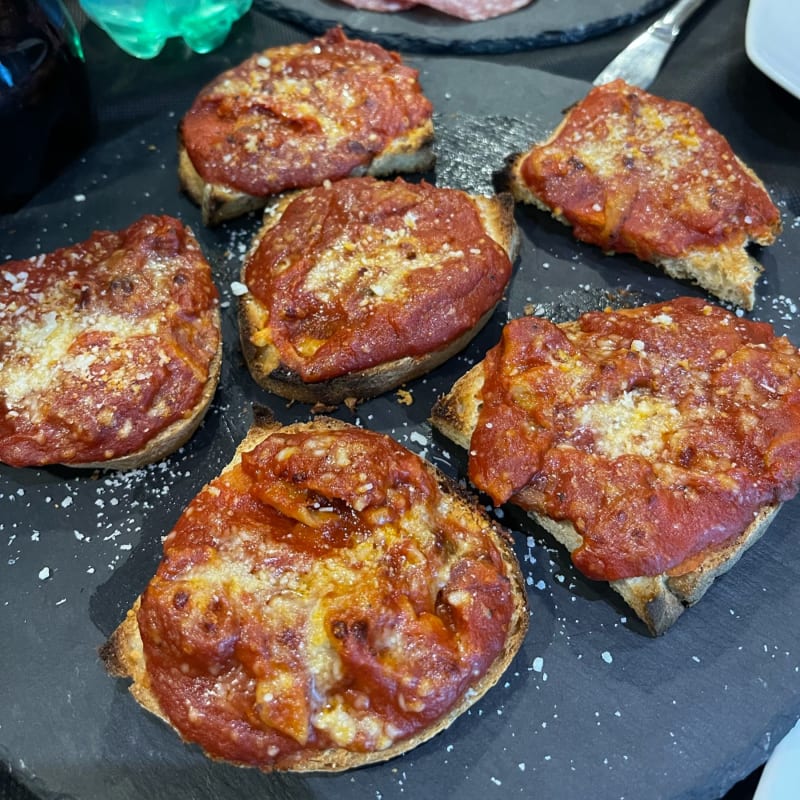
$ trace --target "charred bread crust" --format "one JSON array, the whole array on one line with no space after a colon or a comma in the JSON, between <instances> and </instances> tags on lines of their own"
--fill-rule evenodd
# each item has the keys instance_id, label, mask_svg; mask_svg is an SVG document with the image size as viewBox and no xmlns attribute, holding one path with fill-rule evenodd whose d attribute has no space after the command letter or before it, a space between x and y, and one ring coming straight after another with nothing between
<instances>
[{"instance_id":1,"label":"charred bread crust","mask_svg":"<svg viewBox=\"0 0 800 800\"><path fill-rule=\"evenodd\" d=\"M248 368L256 383L264 389L288 400L311 404L338 405L346 401L359 401L380 395L426 374L463 349L485 325L494 313L494 308L484 315L474 328L467 332L444 348L423 356L411 356L322 382L307 383L295 372L282 365L272 366L273 347L256 347L249 338L259 327L252 324L252 316L249 312L254 301L249 295L240 306L239 319L242 349Z\"/></svg>"},{"instance_id":2,"label":"charred bread crust","mask_svg":"<svg viewBox=\"0 0 800 800\"><path fill-rule=\"evenodd\" d=\"M760 233L748 230L747 225L741 228L739 237L722 244L688 248L677 257L657 252L647 259L674 279L692 282L718 298L752 311L756 296L755 288L764 268L746 249L751 242L765 247L773 243L782 230L780 216L776 214L776 219L770 228ZM565 112L563 119L547 139L532 146L528 151L509 154L497 176L497 185L511 192L517 202L534 206L570 228L571 223L560 208L554 207L534 192L521 175L522 163L535 147L545 147L556 141L569 121L573 106ZM763 182L752 169L733 153L736 163L755 185L768 194ZM611 250L607 255L615 254Z\"/></svg>"},{"instance_id":3,"label":"charred bread crust","mask_svg":"<svg viewBox=\"0 0 800 800\"><path fill-rule=\"evenodd\" d=\"M498 681L517 653L527 632L529 620L525 584L518 561L512 549L510 534L487 515L476 499L433 465L426 461L426 467L435 478L441 490L454 498L464 513L464 524L474 524L491 533L491 537L501 556L514 599L515 611L509 625L504 647L489 668L463 695L453 708L416 735L396 742L386 749L370 752L356 752L340 748L333 748L295 758L288 764L281 764L280 769L308 772L312 771L337 772L391 759L420 745L451 725L454 720L472 706ZM178 733L161 707L150 685L137 618L141 595L134 602L122 621L99 649L99 657L106 671L113 677L132 680L128 690L136 701ZM297 423L284 427L274 421L268 411L256 415L253 425L223 472L232 468L241 458L242 453L253 448L271 434L279 431L332 430L353 427L341 421L321 416L308 423Z\"/></svg>"},{"instance_id":4,"label":"charred bread crust","mask_svg":"<svg viewBox=\"0 0 800 800\"><path fill-rule=\"evenodd\" d=\"M473 195L473 200L479 208L487 233L504 248L512 262L518 257L520 246L520 233L514 218L515 203L512 195L508 192L502 192L491 196L481 195Z\"/></svg>"},{"instance_id":5,"label":"charred bread crust","mask_svg":"<svg viewBox=\"0 0 800 800\"><path fill-rule=\"evenodd\" d=\"M270 197L254 196L224 185L208 183L199 174L188 153L179 132L178 153L178 176L181 189L201 210L203 224L208 227L215 227L223 222L263 208L269 203ZM385 177L402 173L423 173L433 168L435 161L433 120L429 121L392 142L368 164L352 171L348 178L369 175L375 177Z\"/></svg>"},{"instance_id":6,"label":"charred bread crust","mask_svg":"<svg viewBox=\"0 0 800 800\"><path fill-rule=\"evenodd\" d=\"M238 318L242 352L251 375L259 386L288 400L314 404L337 405L347 400L364 400L394 389L429 372L465 348L491 318L496 306L488 310L473 327L440 349L421 355L404 357L325 381L308 383L282 362L276 348L270 344L257 346L253 341L254 334L264 328L265 313L261 303L250 293L239 297ZM519 252L520 235L514 219L514 201L509 193L491 196L473 195L472 199L479 210L486 233L504 248L512 264ZM261 238L279 219L285 208L300 192L291 192L274 199L266 210L263 224L250 247L253 252ZM243 267L241 279L245 280Z\"/></svg>"},{"instance_id":7,"label":"charred bread crust","mask_svg":"<svg viewBox=\"0 0 800 800\"><path fill-rule=\"evenodd\" d=\"M632 577L609 582L609 586L619 594L645 624L653 636L661 635L676 621L686 608L698 602L718 576L729 570L747 549L761 537L780 508L780 505L771 505L762 509L745 531L720 545L708 548L661 575ZM455 382L451 390L436 401L431 413L431 424L444 436L466 450L469 450L472 433L476 426L481 406L480 393L484 380L483 365L481 361ZM581 545L583 539L570 522L551 519L535 512L527 512L528 516L551 535L571 553ZM524 499L524 490L519 495Z\"/></svg>"},{"instance_id":8,"label":"charred bread crust","mask_svg":"<svg viewBox=\"0 0 800 800\"><path fill-rule=\"evenodd\" d=\"M219 185L206 183L196 170L184 146L180 142L178 150L178 176L181 189L201 210L202 223L207 227L214 227L225 221L242 216L252 211L256 211L265 205L267 199L250 195Z\"/></svg>"},{"instance_id":9,"label":"charred bread crust","mask_svg":"<svg viewBox=\"0 0 800 800\"><path fill-rule=\"evenodd\" d=\"M609 582L609 586L619 594L645 624L653 636L661 635L678 619L685 609L697 603L717 578L735 565L743 553L763 535L780 506L769 506L763 510L743 533L717 547L707 549L667 572L657 576L638 576ZM552 520L539 514L528 512L529 516L571 552L581 544L581 538L571 524Z\"/></svg>"}]
</instances>

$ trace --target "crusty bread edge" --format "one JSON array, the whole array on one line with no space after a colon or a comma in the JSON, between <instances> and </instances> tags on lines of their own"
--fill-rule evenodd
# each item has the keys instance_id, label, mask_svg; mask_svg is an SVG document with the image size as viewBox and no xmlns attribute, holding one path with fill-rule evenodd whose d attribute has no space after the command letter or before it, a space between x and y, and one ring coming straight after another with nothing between
<instances>
[{"instance_id":1,"label":"crusty bread edge","mask_svg":"<svg viewBox=\"0 0 800 800\"><path fill-rule=\"evenodd\" d=\"M321 382L306 383L294 371L279 365L265 372L262 367L265 350L271 349L254 346L250 337L257 328L252 325L250 311L254 302L249 295L240 301L239 325L242 351L251 375L257 384L266 390L287 400L312 404L337 405L350 400L359 402L387 392L426 374L465 348L486 324L494 312L495 307L487 311L474 327L451 342L445 347L421 356L408 356Z\"/></svg>"},{"instance_id":2,"label":"crusty bread edge","mask_svg":"<svg viewBox=\"0 0 800 800\"><path fill-rule=\"evenodd\" d=\"M492 520L475 500L430 462L425 463L443 491L450 494L476 522L492 533L502 559L515 601L515 608L503 648L489 668L462 696L458 703L446 714L415 736L397 742L383 750L363 754L335 747L313 755L291 759L289 763L277 765L278 769L302 772L337 772L388 760L407 752L427 741L445 729L479 700L497 683L516 655L527 633L529 619L525 583L519 563L512 549L510 535L497 523ZM128 690L137 702L172 728L171 724L150 687L137 619L141 597L138 597L122 621L99 649L99 659L110 676L132 680ZM310 422L296 423L283 427L268 416L260 418L257 414L253 425L223 472L227 471L240 461L242 453L255 447L268 436L278 431L320 429L343 429L355 427L347 423L320 415Z\"/></svg>"},{"instance_id":3,"label":"crusty bread edge","mask_svg":"<svg viewBox=\"0 0 800 800\"><path fill-rule=\"evenodd\" d=\"M259 301L248 293L240 297L238 303L238 315L241 349L250 374L259 386L272 393L291 401L337 405L349 399L359 401L379 395L426 374L465 348L491 318L496 308L488 309L474 326L443 347L425 354L405 357L325 381L306 383L293 371L281 364L277 353L271 345L260 346L253 343L252 337L262 326L263 313ZM513 265L519 252L520 236L514 217L514 203L510 193L490 196L470 195L481 217L486 233L504 249ZM250 252L256 248L262 236L278 221L286 206L299 193L295 192L281 196L268 206L264 216L264 223L254 239ZM241 278L244 282L245 260Z\"/></svg>"},{"instance_id":4,"label":"crusty bread edge","mask_svg":"<svg viewBox=\"0 0 800 800\"><path fill-rule=\"evenodd\" d=\"M248 213L262 208L266 204L266 199L239 192L220 185L206 183L196 170L184 146L180 144L178 150L178 172L180 187L193 202L200 207L202 223L207 227L214 227L228 220L243 216Z\"/></svg>"},{"instance_id":5,"label":"crusty bread edge","mask_svg":"<svg viewBox=\"0 0 800 800\"><path fill-rule=\"evenodd\" d=\"M610 587L619 594L645 624L652 635L661 635L676 621L686 608L698 602L718 576L728 571L748 548L762 536L780 508L780 503L762 509L745 531L720 545L708 549L661 575L632 577L609 582ZM481 404L480 393L484 381L483 362L479 362L460 378L456 382L448 393L437 400L431 412L431 422L434 428L451 441L468 451L473 431L476 427ZM536 512L527 511L528 515L571 553L581 545L583 539L570 522L554 520Z\"/></svg>"},{"instance_id":6,"label":"crusty bread edge","mask_svg":"<svg viewBox=\"0 0 800 800\"><path fill-rule=\"evenodd\" d=\"M236 218L265 207L271 197L256 196L219 184L208 183L203 179L192 161L179 133L178 150L178 175L180 187L194 203L200 207L203 225L213 228L225 221ZM429 119L423 124L392 141L384 150L374 156L371 161L352 170L349 177L365 176L381 177L403 173L421 173L431 169L435 162L433 120Z\"/></svg>"}]
</instances>

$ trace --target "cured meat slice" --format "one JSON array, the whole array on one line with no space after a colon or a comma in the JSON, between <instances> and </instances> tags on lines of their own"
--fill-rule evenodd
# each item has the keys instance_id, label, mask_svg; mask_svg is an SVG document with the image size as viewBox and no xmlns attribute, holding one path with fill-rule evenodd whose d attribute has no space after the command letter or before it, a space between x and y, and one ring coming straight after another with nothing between
<instances>
[{"instance_id":1,"label":"cured meat slice","mask_svg":"<svg viewBox=\"0 0 800 800\"><path fill-rule=\"evenodd\" d=\"M448 15L469 21L481 21L507 14L531 4L531 0L426 0L419 5L425 5Z\"/></svg>"},{"instance_id":2,"label":"cured meat slice","mask_svg":"<svg viewBox=\"0 0 800 800\"><path fill-rule=\"evenodd\" d=\"M381 12L391 12L405 10L412 7L417 4L412 0L344 0L350 5L359 9Z\"/></svg>"},{"instance_id":3,"label":"cured meat slice","mask_svg":"<svg viewBox=\"0 0 800 800\"><path fill-rule=\"evenodd\" d=\"M416 5L425 6L451 16L468 21L483 21L513 12L530 4L533 0L423 0L417 3L406 0L342 0L347 4L360 9L382 12L390 12L407 10Z\"/></svg>"}]
</instances>

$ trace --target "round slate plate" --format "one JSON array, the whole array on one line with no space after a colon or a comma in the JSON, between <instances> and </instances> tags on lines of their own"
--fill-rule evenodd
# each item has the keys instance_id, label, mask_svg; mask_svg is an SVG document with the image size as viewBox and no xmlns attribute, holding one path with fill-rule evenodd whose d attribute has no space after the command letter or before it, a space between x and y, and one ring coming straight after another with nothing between
<instances>
[{"instance_id":1,"label":"round slate plate","mask_svg":"<svg viewBox=\"0 0 800 800\"><path fill-rule=\"evenodd\" d=\"M504 53L579 42L634 23L643 17L667 5L668 0L535 0L528 6L511 13L481 22L466 22L422 6L402 12L384 13L357 10L337 0L255 0L255 6L279 19L299 25L314 33L320 33L338 24L350 35L364 37L392 48L409 52Z\"/></svg>"},{"instance_id":2,"label":"round slate plate","mask_svg":"<svg viewBox=\"0 0 800 800\"><path fill-rule=\"evenodd\" d=\"M214 230L203 230L198 209L176 190L175 125L203 81L177 97L174 109L91 151L25 210L0 219L0 257L22 258L82 240L97 228L120 228L145 213L171 213L195 228L223 297L225 357L221 385L205 423L187 445L164 462L127 473L0 468L0 762L40 797L85 800L278 800L401 799L442 797L477 800L499 798L717 798L761 763L800 714L800 557L794 535L800 527L800 498L786 504L763 539L660 639L651 638L610 588L583 578L552 539L511 508L497 512L511 531L528 588L532 627L514 663L491 691L447 730L402 758L336 775L265 774L211 762L136 704L123 681L105 675L96 652L157 568L163 538L194 494L225 465L252 421L252 404L267 405L282 422L307 419L310 407L282 402L257 388L241 361L231 285L259 219L250 216ZM508 294L492 321L464 352L409 386L411 406L389 393L337 415L392 436L456 477L464 477L465 455L432 431L428 419L432 402L496 342L504 321L530 311L561 321L591 309L700 293L628 257L608 255L574 241L568 229L533 209L519 208L522 250ZM421 55L412 59L437 110L437 183L486 190L506 154L547 133L589 85L520 67L481 66L494 91L486 94L471 77L477 64L461 59ZM782 190L775 193L784 214L785 231L777 245L758 253L766 268L753 315L800 343L800 211L789 208ZM759 174L779 176L787 188L800 186L800 166L752 161ZM222 53L234 63L255 48L250 40L226 45ZM262 47L286 42L260 36Z\"/></svg>"}]
</instances>

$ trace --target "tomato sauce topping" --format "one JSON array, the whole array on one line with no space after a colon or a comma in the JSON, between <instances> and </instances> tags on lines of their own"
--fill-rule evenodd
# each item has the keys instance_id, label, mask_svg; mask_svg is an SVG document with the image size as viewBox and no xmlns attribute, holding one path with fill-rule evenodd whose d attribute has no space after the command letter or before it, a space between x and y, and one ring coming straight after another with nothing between
<instances>
[{"instance_id":1,"label":"tomato sauce topping","mask_svg":"<svg viewBox=\"0 0 800 800\"><path fill-rule=\"evenodd\" d=\"M306 43L275 47L253 56L213 81L200 92L181 124L181 137L194 167L207 183L225 185L255 196L266 196L295 188L303 188L346 176L366 165L392 141L431 123L432 106L420 88L417 71L403 64L399 55L370 42L347 38L339 27Z\"/></svg>"},{"instance_id":2,"label":"tomato sauce topping","mask_svg":"<svg viewBox=\"0 0 800 800\"><path fill-rule=\"evenodd\" d=\"M358 430L274 433L208 486L192 502L165 541L164 558L142 599L138 618L151 685L163 710L185 738L199 743L208 754L264 768L285 767L304 754L334 748L363 752L380 750L423 729L453 707L503 649L515 606L502 556L481 528L466 525L417 457L383 435Z\"/></svg>"},{"instance_id":3,"label":"tomato sauce topping","mask_svg":"<svg viewBox=\"0 0 800 800\"><path fill-rule=\"evenodd\" d=\"M500 504L509 500L553 519L569 521L584 539L572 560L590 578L607 580L662 573L700 551L744 532L760 509L792 498L800 485L800 353L786 338L776 337L768 323L748 321L695 298L680 299L635 309L588 313L573 322L557 325L533 316L508 323L501 341L486 357L481 415L471 440L469 473L473 483Z\"/></svg>"},{"instance_id":4,"label":"tomato sauce topping","mask_svg":"<svg viewBox=\"0 0 800 800\"><path fill-rule=\"evenodd\" d=\"M6 262L0 280L0 461L16 466L104 461L136 452L164 428L190 413L200 398L219 346L218 295L208 266L193 236L177 219L147 215L124 230L96 232L84 242L23 261Z\"/></svg>"},{"instance_id":5,"label":"tomato sauce topping","mask_svg":"<svg viewBox=\"0 0 800 800\"><path fill-rule=\"evenodd\" d=\"M682 102L665 100L618 80L593 89L571 111L553 141L534 147L521 164L521 176L534 193L572 226L576 237L609 251L629 252L648 262L660 257L678 257L697 249L743 244L749 239L769 245L780 226L780 213L759 181L738 160L726 139L712 128L699 110Z\"/></svg>"},{"instance_id":6,"label":"tomato sauce topping","mask_svg":"<svg viewBox=\"0 0 800 800\"><path fill-rule=\"evenodd\" d=\"M278 349L282 362L308 382L321 381L408 356L423 355L442 348L470 330L498 303L510 279L512 266L506 251L485 232L476 206L465 192L397 180L389 182L368 178L353 178L308 190L292 202L275 225L268 230L245 266L244 279L251 293L267 311L270 343Z\"/></svg>"}]
</instances>

